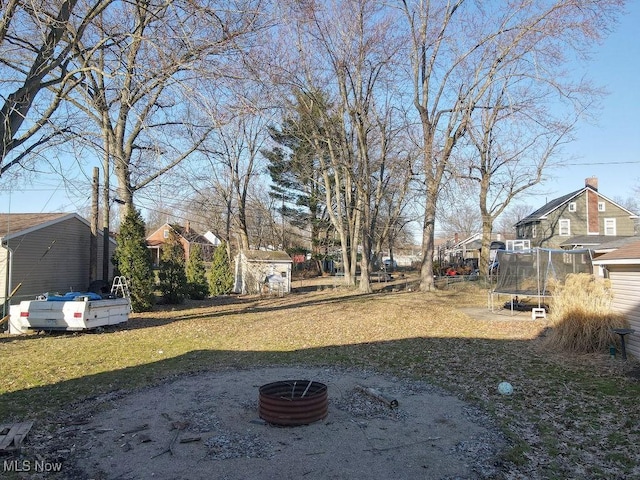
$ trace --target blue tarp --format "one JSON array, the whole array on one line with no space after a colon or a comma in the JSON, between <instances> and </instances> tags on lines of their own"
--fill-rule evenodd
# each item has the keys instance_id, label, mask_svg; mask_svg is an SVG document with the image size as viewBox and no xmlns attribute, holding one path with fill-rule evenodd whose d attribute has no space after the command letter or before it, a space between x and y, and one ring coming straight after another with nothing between
<instances>
[{"instance_id":1,"label":"blue tarp","mask_svg":"<svg viewBox=\"0 0 640 480\"><path fill-rule=\"evenodd\" d=\"M46 301L73 301L80 297L86 298L89 300L101 300L102 296L92 292L69 292L64 295L53 295L47 296Z\"/></svg>"}]
</instances>

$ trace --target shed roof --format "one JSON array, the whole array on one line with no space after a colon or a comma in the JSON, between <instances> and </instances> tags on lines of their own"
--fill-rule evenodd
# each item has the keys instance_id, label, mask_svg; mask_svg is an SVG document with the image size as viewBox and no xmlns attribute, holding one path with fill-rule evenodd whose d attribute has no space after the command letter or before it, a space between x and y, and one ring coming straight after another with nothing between
<instances>
[{"instance_id":1,"label":"shed roof","mask_svg":"<svg viewBox=\"0 0 640 480\"><path fill-rule=\"evenodd\" d=\"M286 262L292 262L291 258L286 252L282 251L275 251L253 250L242 251L247 260L256 261L271 262L275 261Z\"/></svg>"}]
</instances>

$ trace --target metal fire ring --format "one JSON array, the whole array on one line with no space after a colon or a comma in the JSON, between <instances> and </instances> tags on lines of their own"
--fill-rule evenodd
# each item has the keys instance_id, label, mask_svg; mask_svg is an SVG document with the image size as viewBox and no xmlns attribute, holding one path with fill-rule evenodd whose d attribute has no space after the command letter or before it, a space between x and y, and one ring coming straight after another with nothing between
<instances>
[{"instance_id":1,"label":"metal fire ring","mask_svg":"<svg viewBox=\"0 0 640 480\"><path fill-rule=\"evenodd\" d=\"M328 397L327 386L323 383L307 380L286 380L265 384L259 388L259 417L269 423L282 426L293 426L306 425L325 418L328 413Z\"/></svg>"}]
</instances>

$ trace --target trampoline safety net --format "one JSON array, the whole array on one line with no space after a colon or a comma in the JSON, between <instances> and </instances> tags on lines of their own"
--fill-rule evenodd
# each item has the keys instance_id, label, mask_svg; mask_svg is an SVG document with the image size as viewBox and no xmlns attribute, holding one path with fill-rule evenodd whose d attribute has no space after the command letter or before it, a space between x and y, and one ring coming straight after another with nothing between
<instances>
[{"instance_id":1,"label":"trampoline safety net","mask_svg":"<svg viewBox=\"0 0 640 480\"><path fill-rule=\"evenodd\" d=\"M563 284L568 274L577 273L592 273L591 250L566 250L535 248L530 250L512 251L501 250L497 252L498 272L494 293L530 296L552 296L554 285Z\"/></svg>"}]
</instances>

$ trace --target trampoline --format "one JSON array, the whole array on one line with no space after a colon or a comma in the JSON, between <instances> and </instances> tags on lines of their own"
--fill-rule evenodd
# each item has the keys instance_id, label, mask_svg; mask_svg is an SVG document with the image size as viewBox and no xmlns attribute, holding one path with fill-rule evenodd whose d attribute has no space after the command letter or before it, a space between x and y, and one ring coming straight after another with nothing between
<instances>
[{"instance_id":1,"label":"trampoline","mask_svg":"<svg viewBox=\"0 0 640 480\"><path fill-rule=\"evenodd\" d=\"M495 287L491 289L489 297L489 308L494 311L495 295L511 295L510 304L515 305L514 298L530 297L537 299L536 303L526 303L540 309L543 305L543 299L552 296L556 286L564 284L567 275L575 273L593 273L591 250L585 249L568 250L537 248L515 251L503 250L498 251L496 257L498 268L496 283Z\"/></svg>"}]
</instances>

